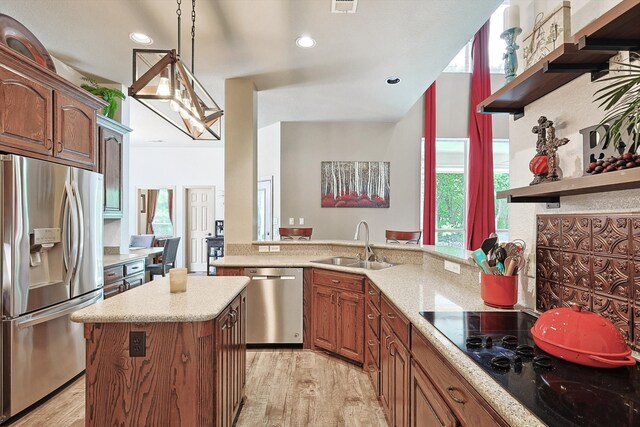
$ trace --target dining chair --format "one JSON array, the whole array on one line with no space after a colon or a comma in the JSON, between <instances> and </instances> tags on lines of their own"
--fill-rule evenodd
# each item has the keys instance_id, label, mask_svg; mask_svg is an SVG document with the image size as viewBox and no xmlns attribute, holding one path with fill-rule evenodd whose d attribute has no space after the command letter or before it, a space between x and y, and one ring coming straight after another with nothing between
<instances>
[{"instance_id":1,"label":"dining chair","mask_svg":"<svg viewBox=\"0 0 640 427\"><path fill-rule=\"evenodd\" d=\"M152 277L155 275L161 275L163 278L170 268L174 268L177 255L177 251L181 237L176 237L174 238L170 238L165 240L164 246L161 258L159 263L148 264L146 267L146 271L148 271Z\"/></svg>"},{"instance_id":2,"label":"dining chair","mask_svg":"<svg viewBox=\"0 0 640 427\"><path fill-rule=\"evenodd\" d=\"M386 243L401 243L403 242L407 244L419 244L422 231L405 231L385 230Z\"/></svg>"}]
</instances>

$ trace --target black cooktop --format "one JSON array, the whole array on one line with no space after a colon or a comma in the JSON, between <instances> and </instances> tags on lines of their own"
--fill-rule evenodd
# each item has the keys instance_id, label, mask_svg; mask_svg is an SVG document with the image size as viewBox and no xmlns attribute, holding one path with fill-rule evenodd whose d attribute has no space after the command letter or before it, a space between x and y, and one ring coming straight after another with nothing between
<instances>
[{"instance_id":1,"label":"black cooktop","mask_svg":"<svg viewBox=\"0 0 640 427\"><path fill-rule=\"evenodd\" d=\"M552 356L535 347L530 331L536 319L533 315L522 312L503 311L499 312L420 312L424 317L500 384L513 396L549 426L640 426L640 365L610 369L595 368L574 364Z\"/></svg>"}]
</instances>

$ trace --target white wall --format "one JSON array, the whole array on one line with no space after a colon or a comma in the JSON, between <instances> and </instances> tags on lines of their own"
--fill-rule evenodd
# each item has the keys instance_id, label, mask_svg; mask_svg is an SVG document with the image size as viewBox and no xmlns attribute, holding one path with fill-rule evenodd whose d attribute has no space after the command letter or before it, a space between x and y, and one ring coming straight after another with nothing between
<instances>
[{"instance_id":1,"label":"white wall","mask_svg":"<svg viewBox=\"0 0 640 427\"><path fill-rule=\"evenodd\" d=\"M528 163L535 154L536 136L530 132L539 116L543 115L556 123L557 137L570 139L569 143L558 150L559 162L565 178L583 176L582 157L583 144L580 130L599 123L605 113L593 102L594 94L604 83L590 81L590 75L586 74L531 104L525 108L525 116L517 121L510 120L510 171L512 187L527 186L534 176L528 170ZM640 190L629 190L620 192L561 197L561 209L546 209L544 204L510 204L510 237L525 239L529 248L529 266L527 275L521 283L520 302L529 307L535 307L535 252L536 214L638 211L640 199ZM581 22L589 22L601 13L602 5L599 1L591 2L581 1L575 3L588 4L593 14L589 17L580 15ZM573 33L581 28L574 26ZM611 4L618 1L601 2ZM581 7L580 13L585 13Z\"/></svg>"},{"instance_id":2,"label":"white wall","mask_svg":"<svg viewBox=\"0 0 640 427\"><path fill-rule=\"evenodd\" d=\"M224 187L224 149L221 142L210 142L203 146L189 146L185 144L157 143L135 144L130 147L130 191L129 202L131 207L128 221L132 225L131 234L137 233L133 225L137 223L137 188L173 188L175 197L174 203L176 236L182 237L177 259L179 267L184 265L185 217L185 188L192 186L214 186L216 194L215 219L220 219L224 218L224 205L221 198Z\"/></svg>"},{"instance_id":3,"label":"white wall","mask_svg":"<svg viewBox=\"0 0 640 427\"><path fill-rule=\"evenodd\" d=\"M272 234L271 235L273 240L279 240L278 230L280 222L281 187L280 186L281 179L280 174L281 130L281 125L279 122L258 130L258 157L257 174L258 180L265 179L271 177L273 189L272 192L273 214Z\"/></svg>"},{"instance_id":4,"label":"white wall","mask_svg":"<svg viewBox=\"0 0 640 427\"><path fill-rule=\"evenodd\" d=\"M305 226L314 227L313 239L352 239L358 220L365 219L369 222L372 241L383 242L385 229L420 229L420 193L420 146L422 135L423 101L419 100L399 123L357 122L359 123L286 122L281 125L281 207L282 223L288 226L288 217L294 217L297 225L300 217L305 219ZM320 162L333 160L390 161L390 208L321 208L320 203Z\"/></svg>"}]
</instances>

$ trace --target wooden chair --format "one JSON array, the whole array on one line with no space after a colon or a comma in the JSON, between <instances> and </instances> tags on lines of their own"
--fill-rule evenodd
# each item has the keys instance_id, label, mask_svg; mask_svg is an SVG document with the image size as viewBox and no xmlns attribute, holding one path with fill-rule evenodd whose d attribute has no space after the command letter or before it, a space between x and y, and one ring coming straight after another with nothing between
<instances>
[{"instance_id":1,"label":"wooden chair","mask_svg":"<svg viewBox=\"0 0 640 427\"><path fill-rule=\"evenodd\" d=\"M385 230L386 243L401 243L403 242L407 244L419 244L422 231L403 231Z\"/></svg>"},{"instance_id":2,"label":"wooden chair","mask_svg":"<svg viewBox=\"0 0 640 427\"><path fill-rule=\"evenodd\" d=\"M312 234L313 228L309 227L297 228L291 228L279 227L280 240L294 240L295 237L299 240L310 240Z\"/></svg>"}]
</instances>

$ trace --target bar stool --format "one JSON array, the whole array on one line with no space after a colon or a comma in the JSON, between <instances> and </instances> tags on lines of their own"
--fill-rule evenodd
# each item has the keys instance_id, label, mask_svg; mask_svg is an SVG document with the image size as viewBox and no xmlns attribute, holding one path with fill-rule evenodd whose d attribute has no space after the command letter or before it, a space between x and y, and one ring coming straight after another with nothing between
<instances>
[{"instance_id":1,"label":"bar stool","mask_svg":"<svg viewBox=\"0 0 640 427\"><path fill-rule=\"evenodd\" d=\"M403 231L385 230L386 243L401 243L403 242L407 244L419 244L422 231Z\"/></svg>"},{"instance_id":2,"label":"bar stool","mask_svg":"<svg viewBox=\"0 0 640 427\"><path fill-rule=\"evenodd\" d=\"M279 227L280 240L294 240L295 237L299 240L310 240L312 234L313 228L309 227L297 228L293 228Z\"/></svg>"}]
</instances>

